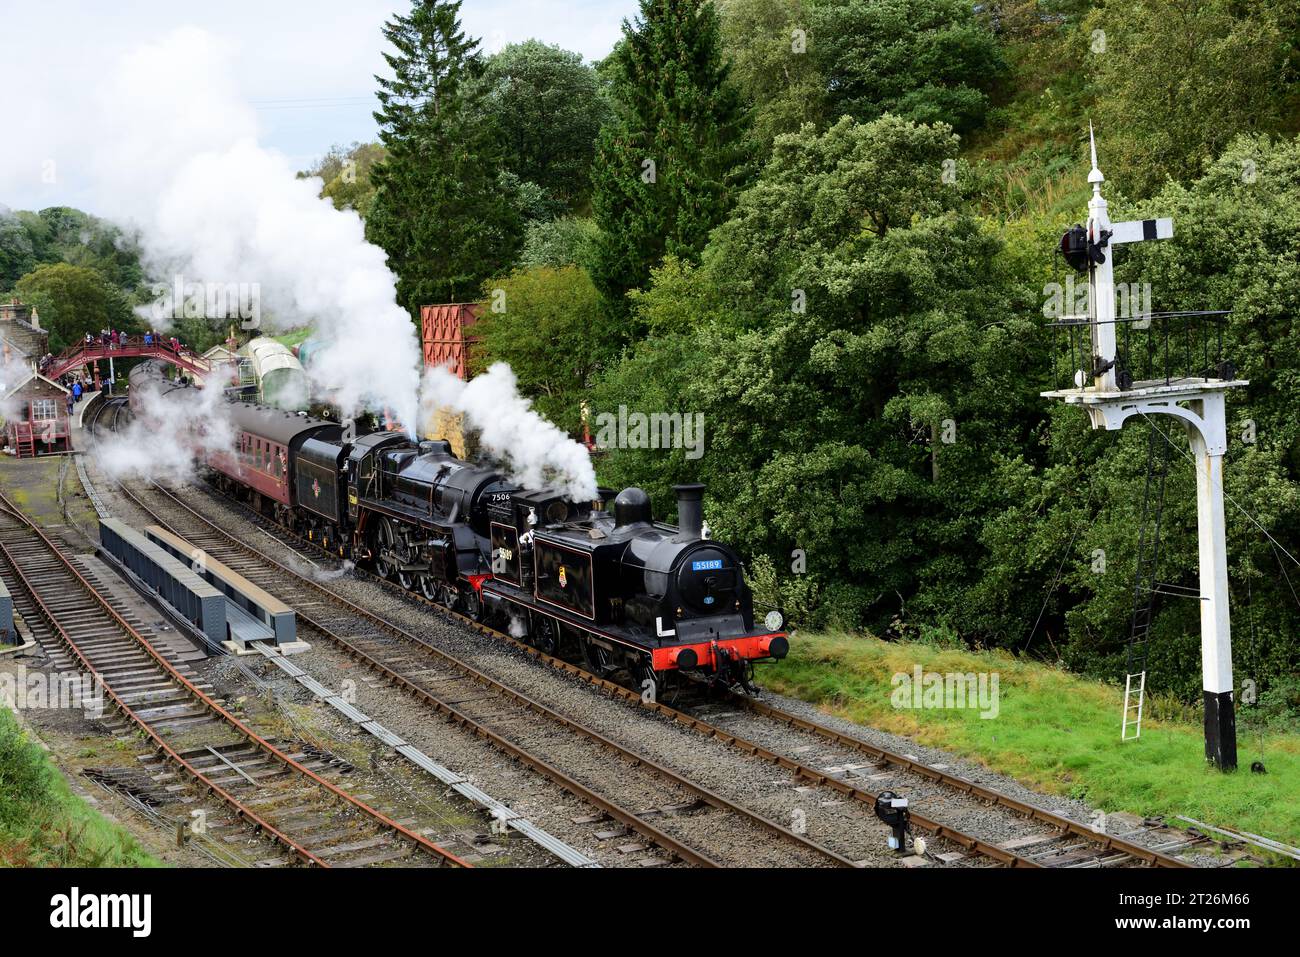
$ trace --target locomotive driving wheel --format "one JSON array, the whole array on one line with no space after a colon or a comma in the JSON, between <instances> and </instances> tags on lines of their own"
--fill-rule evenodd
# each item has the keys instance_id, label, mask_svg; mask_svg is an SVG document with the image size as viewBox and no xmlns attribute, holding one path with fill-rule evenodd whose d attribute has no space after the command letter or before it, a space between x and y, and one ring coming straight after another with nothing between
<instances>
[{"instance_id":1,"label":"locomotive driving wheel","mask_svg":"<svg viewBox=\"0 0 1300 957\"><path fill-rule=\"evenodd\" d=\"M418 576L418 584L421 595L428 600L434 602L439 602L439 588L437 583L431 574L422 574Z\"/></svg>"},{"instance_id":2,"label":"locomotive driving wheel","mask_svg":"<svg viewBox=\"0 0 1300 957\"><path fill-rule=\"evenodd\" d=\"M390 522L384 518L378 528L376 538L375 559L374 557L376 573L381 577L387 579L392 579L396 567L393 560L395 537Z\"/></svg>"},{"instance_id":3,"label":"locomotive driving wheel","mask_svg":"<svg viewBox=\"0 0 1300 957\"><path fill-rule=\"evenodd\" d=\"M557 648L557 631L555 621L547 615L534 615L529 635L529 641L536 648L547 655L553 655Z\"/></svg>"},{"instance_id":4,"label":"locomotive driving wheel","mask_svg":"<svg viewBox=\"0 0 1300 957\"><path fill-rule=\"evenodd\" d=\"M611 656L608 651L588 638L583 637L582 642L584 658L590 671L598 675L605 675L610 669Z\"/></svg>"},{"instance_id":5,"label":"locomotive driving wheel","mask_svg":"<svg viewBox=\"0 0 1300 957\"><path fill-rule=\"evenodd\" d=\"M653 702L658 700L661 682L661 677L653 668L652 664L647 660L643 660L632 666L631 671L633 682L633 688L642 695L644 699Z\"/></svg>"}]
</instances>

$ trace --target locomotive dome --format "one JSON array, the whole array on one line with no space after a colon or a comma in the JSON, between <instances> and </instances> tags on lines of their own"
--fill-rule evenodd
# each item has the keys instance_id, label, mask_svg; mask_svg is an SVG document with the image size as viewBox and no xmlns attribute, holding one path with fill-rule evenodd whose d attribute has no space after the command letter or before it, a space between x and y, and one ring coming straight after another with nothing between
<instances>
[{"instance_id":1,"label":"locomotive dome","mask_svg":"<svg viewBox=\"0 0 1300 957\"><path fill-rule=\"evenodd\" d=\"M639 523L652 523L652 512L650 498L644 490L638 487L629 487L619 493L614 502L615 522L617 527Z\"/></svg>"}]
</instances>

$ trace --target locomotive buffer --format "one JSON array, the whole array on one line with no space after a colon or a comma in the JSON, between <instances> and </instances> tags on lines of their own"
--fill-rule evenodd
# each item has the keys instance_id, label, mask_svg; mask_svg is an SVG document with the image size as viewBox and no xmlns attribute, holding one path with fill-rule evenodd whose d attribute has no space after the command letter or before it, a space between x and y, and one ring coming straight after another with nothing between
<instances>
[{"instance_id":1,"label":"locomotive buffer","mask_svg":"<svg viewBox=\"0 0 1300 957\"><path fill-rule=\"evenodd\" d=\"M1073 227L1062 240L1062 249L1069 264L1088 273L1089 291L1087 315L1067 317L1055 326L1087 326L1092 369L1074 371L1074 387L1041 393L1084 408L1094 429L1120 430L1131 417L1170 416L1187 431L1196 469L1199 554L1199 590L1206 759L1225 771L1234 769L1237 763L1222 476L1226 443L1225 399L1227 390L1249 384L1235 378L1231 363L1216 361L1172 372L1167 324L1177 318L1223 316L1209 313L1167 313L1117 317L1113 262L1114 246L1170 238L1174 232L1171 218L1112 223L1100 188L1105 179L1098 167L1095 143L1090 130L1092 168L1087 179L1093 188L1086 227ZM1146 682L1146 621L1139 630L1136 614L1132 643L1141 643L1140 655L1130 657L1125 694L1122 740L1138 737ZM1134 331L1151 331L1154 345L1161 334L1152 329L1153 320L1164 326L1164 375L1150 365L1151 378L1135 380L1134 373L1141 361L1137 351L1120 350L1121 338L1126 347ZM1148 346L1148 357L1160 347Z\"/></svg>"}]
</instances>

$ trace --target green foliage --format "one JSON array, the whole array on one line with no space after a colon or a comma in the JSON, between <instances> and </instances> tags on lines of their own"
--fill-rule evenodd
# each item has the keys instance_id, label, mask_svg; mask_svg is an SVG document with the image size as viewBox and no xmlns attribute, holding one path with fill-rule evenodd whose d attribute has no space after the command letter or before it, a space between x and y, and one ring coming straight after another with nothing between
<instances>
[{"instance_id":1,"label":"green foliage","mask_svg":"<svg viewBox=\"0 0 1300 957\"><path fill-rule=\"evenodd\" d=\"M301 178L315 175L323 181L321 196L330 199L336 209L352 209L366 219L376 191L371 175L373 167L384 159L387 151L378 143L353 143L350 147L335 146L310 169L297 175Z\"/></svg>"},{"instance_id":2,"label":"green foliage","mask_svg":"<svg viewBox=\"0 0 1300 957\"><path fill-rule=\"evenodd\" d=\"M958 146L950 131L887 116L865 125L846 118L819 137L811 129L778 138L769 164L707 247L699 271L666 268L634 306L643 324L673 330L638 345L598 392L598 409L609 412L616 397L633 409L704 412L708 446L703 460L687 461L682 451L616 450L601 467L605 478L636 472L664 509L670 483L690 477L709 482L708 520L719 536L784 569L797 549L804 553L824 620L885 622L899 610L898 598L932 581L938 588L979 577L966 545L973 527L969 517L997 494L982 482L997 451L1013 449L1023 434L1002 421L1012 411L1032 422L1033 414L992 399L1036 363L1027 306L1009 298L995 260L1000 244L961 209L960 192L941 180L942 163ZM936 431L945 417L961 423L963 441L941 446ZM693 309L702 321L684 329L685 315Z\"/></svg>"},{"instance_id":3,"label":"green foliage","mask_svg":"<svg viewBox=\"0 0 1300 957\"><path fill-rule=\"evenodd\" d=\"M987 106L987 92L1004 67L1000 48L992 32L966 0L814 0L809 11L809 51L826 83L828 117L847 114L865 123L887 112L921 122L943 121L961 131L979 124Z\"/></svg>"},{"instance_id":4,"label":"green foliage","mask_svg":"<svg viewBox=\"0 0 1300 957\"><path fill-rule=\"evenodd\" d=\"M585 205L589 191L588 172L595 154L597 133L611 112L593 68L583 63L580 55L530 39L524 43L510 44L488 59L481 81L481 108L500 133L504 147L504 167L521 181L535 184L547 200L562 210L579 210Z\"/></svg>"},{"instance_id":5,"label":"green foliage","mask_svg":"<svg viewBox=\"0 0 1300 957\"><path fill-rule=\"evenodd\" d=\"M1049 5L1035 0L1019 0L999 5L998 32L1009 71L991 93L991 107L982 126L966 135L963 151L973 167L975 200L983 211L1001 220L1032 219L1059 214L1077 215L1079 189L1083 188L1087 168L1080 167L1087 151L1086 132L1094 111L1089 65L1091 39L1080 23L1087 1ZM1058 8L1071 7L1068 14Z\"/></svg>"},{"instance_id":6,"label":"green foliage","mask_svg":"<svg viewBox=\"0 0 1300 957\"><path fill-rule=\"evenodd\" d=\"M385 25L384 35L395 51L384 55L394 76L378 79L381 109L376 115L387 157L371 169L375 193L366 223L367 237L385 250L397 278L398 301L415 314L421 304L462 301L474 295L484 280L508 266L518 249L520 230L517 193L503 176L503 155L496 128L487 121L479 103L481 89L475 82L484 68L475 42L464 37L458 21L459 1L415 0L408 16L397 15Z\"/></svg>"},{"instance_id":7,"label":"green foliage","mask_svg":"<svg viewBox=\"0 0 1300 957\"><path fill-rule=\"evenodd\" d=\"M40 746L28 739L6 708L0 705L0 819L0 867L112 867L156 865L128 833L98 816L84 802L72 795L65 781L56 773Z\"/></svg>"},{"instance_id":8,"label":"green foliage","mask_svg":"<svg viewBox=\"0 0 1300 957\"><path fill-rule=\"evenodd\" d=\"M809 15L803 0L722 0L718 5L722 20L724 49L731 66L731 75L750 110L754 148L758 155L766 155L774 138L782 133L797 132L805 122L820 125L823 119L825 83L808 48Z\"/></svg>"},{"instance_id":9,"label":"green foliage","mask_svg":"<svg viewBox=\"0 0 1300 957\"><path fill-rule=\"evenodd\" d=\"M633 24L624 23L624 41L613 51L608 68L617 118L602 131L593 178L593 209L601 231L592 276L612 314L626 316L626 291L642 287L666 254L694 262L713 228L723 219L732 204L741 168L744 124L740 102L721 56L720 24L712 3L689 0L642 0L640 18Z\"/></svg>"},{"instance_id":10,"label":"green foliage","mask_svg":"<svg viewBox=\"0 0 1300 957\"><path fill-rule=\"evenodd\" d=\"M57 353L82 338L86 332L98 333L104 328L135 330L138 324L122 292L108 283L102 275L92 268L59 263L40 266L15 282L14 292L21 300L37 309L42 326L50 332L50 349Z\"/></svg>"},{"instance_id":11,"label":"green foliage","mask_svg":"<svg viewBox=\"0 0 1300 957\"><path fill-rule=\"evenodd\" d=\"M20 219L0 209L0 293L7 291L18 278L30 271L37 265L36 250L31 236Z\"/></svg>"},{"instance_id":12,"label":"green foliage","mask_svg":"<svg viewBox=\"0 0 1300 957\"><path fill-rule=\"evenodd\" d=\"M1294 36L1296 4L1242 4L1233 0L1107 0L1090 16L1085 29L1104 33L1104 52L1092 57L1100 118L1099 130L1107 141L1108 168L1121 174L1126 191L1145 196L1159 187L1166 176L1187 183L1240 132L1277 130L1289 78L1287 32Z\"/></svg>"},{"instance_id":13,"label":"green foliage","mask_svg":"<svg viewBox=\"0 0 1300 957\"><path fill-rule=\"evenodd\" d=\"M0 705L0 794L4 795L4 800L0 802L0 829L9 830L22 823L24 818L51 789L53 774L40 749L29 742L5 708Z\"/></svg>"},{"instance_id":14,"label":"green foliage","mask_svg":"<svg viewBox=\"0 0 1300 957\"><path fill-rule=\"evenodd\" d=\"M560 267L570 265L578 265L589 269L600 230L591 219L567 216L552 220L540 220L529 223L519 261L520 268L540 266Z\"/></svg>"},{"instance_id":15,"label":"green foliage","mask_svg":"<svg viewBox=\"0 0 1300 957\"><path fill-rule=\"evenodd\" d=\"M1270 688L1260 695L1256 707L1246 707L1241 710L1244 725L1251 730L1266 730L1276 732L1295 733L1300 727L1300 679L1292 674L1275 680Z\"/></svg>"},{"instance_id":16,"label":"green foliage","mask_svg":"<svg viewBox=\"0 0 1300 957\"><path fill-rule=\"evenodd\" d=\"M19 278L42 264L64 263L96 270L109 284L130 295L143 281L139 249L134 237L126 235L117 226L81 211L67 207L49 207L37 213L22 211L11 213L0 208L0 292L9 290Z\"/></svg>"},{"instance_id":17,"label":"green foliage","mask_svg":"<svg viewBox=\"0 0 1300 957\"><path fill-rule=\"evenodd\" d=\"M607 325L597 292L585 270L568 264L562 267L534 266L486 284L483 295L494 303L503 303L503 312L487 311L473 328L481 346L473 353L477 373L496 361L508 361L518 378L520 390L531 397L538 411L566 431L575 432L580 427L582 406L596 372L615 353L616 345L605 331Z\"/></svg>"}]
</instances>

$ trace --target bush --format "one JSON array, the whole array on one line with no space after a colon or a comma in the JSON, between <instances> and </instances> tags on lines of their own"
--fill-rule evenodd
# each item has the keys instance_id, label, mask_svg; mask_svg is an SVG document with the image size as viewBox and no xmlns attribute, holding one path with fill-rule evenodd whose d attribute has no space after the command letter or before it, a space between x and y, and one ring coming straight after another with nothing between
<instances>
[{"instance_id":1,"label":"bush","mask_svg":"<svg viewBox=\"0 0 1300 957\"><path fill-rule=\"evenodd\" d=\"M1300 676L1283 676L1274 679L1270 687L1260 693L1256 704L1252 706L1244 703L1239 712L1242 724L1252 730L1268 730L1280 732L1294 732L1300 729Z\"/></svg>"},{"instance_id":2,"label":"bush","mask_svg":"<svg viewBox=\"0 0 1300 957\"><path fill-rule=\"evenodd\" d=\"M7 710L0 706L0 827L12 827L26 820L32 812L46 802L50 793L53 775L39 747L30 741Z\"/></svg>"}]
</instances>

